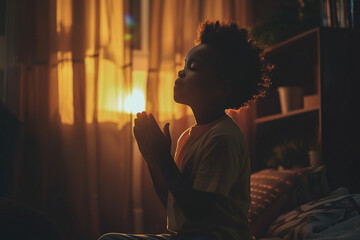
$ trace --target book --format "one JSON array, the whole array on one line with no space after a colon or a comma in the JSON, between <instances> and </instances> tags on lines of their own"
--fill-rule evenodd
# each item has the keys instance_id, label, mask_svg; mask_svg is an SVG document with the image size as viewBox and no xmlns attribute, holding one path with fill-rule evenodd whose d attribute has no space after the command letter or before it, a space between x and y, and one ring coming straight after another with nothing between
<instances>
[{"instance_id":1,"label":"book","mask_svg":"<svg viewBox=\"0 0 360 240\"><path fill-rule=\"evenodd\" d=\"M324 0L320 2L321 6L320 5L321 15L322 19L321 26L327 27L329 26L328 23L328 18L326 1Z\"/></svg>"},{"instance_id":2,"label":"book","mask_svg":"<svg viewBox=\"0 0 360 240\"><path fill-rule=\"evenodd\" d=\"M325 11L327 16L327 26L330 27L332 26L331 21L331 17L330 4L330 0L326 0L324 1L325 3L325 9L326 7Z\"/></svg>"},{"instance_id":3,"label":"book","mask_svg":"<svg viewBox=\"0 0 360 240\"><path fill-rule=\"evenodd\" d=\"M360 28L360 0L321 0L320 3L321 17L320 22L321 20L321 26L325 27L346 28Z\"/></svg>"},{"instance_id":4,"label":"book","mask_svg":"<svg viewBox=\"0 0 360 240\"><path fill-rule=\"evenodd\" d=\"M350 28L351 27L350 22L349 5L349 1L351 0L344 0L343 4L344 10L344 14L345 26L346 28Z\"/></svg>"},{"instance_id":5,"label":"book","mask_svg":"<svg viewBox=\"0 0 360 240\"><path fill-rule=\"evenodd\" d=\"M344 9L344 0L337 0L337 17L338 27L343 28L347 27L345 26Z\"/></svg>"}]
</instances>

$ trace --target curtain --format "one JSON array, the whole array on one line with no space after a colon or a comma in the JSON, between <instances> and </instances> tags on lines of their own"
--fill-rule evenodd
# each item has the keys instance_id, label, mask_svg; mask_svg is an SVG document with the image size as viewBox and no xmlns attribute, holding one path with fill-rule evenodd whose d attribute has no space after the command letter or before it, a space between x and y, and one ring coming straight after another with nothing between
<instances>
[{"instance_id":1,"label":"curtain","mask_svg":"<svg viewBox=\"0 0 360 240\"><path fill-rule=\"evenodd\" d=\"M132 116L129 103L132 90L131 69L131 17L128 10L130 2L126 0L8 0L7 14L8 37L7 69L16 69L17 74L7 74L6 82L14 82L19 75L19 118L23 123L21 143L17 155L14 193L13 198L43 211L55 222L63 239L96 239L105 232L129 232L133 230L131 191L132 181L131 175L132 163Z\"/></svg>"},{"instance_id":2,"label":"curtain","mask_svg":"<svg viewBox=\"0 0 360 240\"><path fill-rule=\"evenodd\" d=\"M58 226L62 239L96 239L102 234L108 232L130 232L160 233L166 231L166 210L162 207L153 187L150 175L134 144L132 133L132 105L135 92L132 71L131 44L133 20L129 12L131 0L7 0L7 45L6 84L18 90L19 94L8 101L18 103L18 115L23 124L20 144L16 159L15 186L13 198L45 212ZM161 127L166 122L171 122L172 150L174 154L177 137L195 121L190 109L173 101L173 86L178 71L182 69L187 52L193 47L198 24L205 19L235 20L246 26L251 16L248 0L152 0L150 5L149 42L150 49L146 91L141 97L146 96L146 111L155 115ZM249 114L234 114L233 118L246 130ZM134 226L134 222L141 223Z\"/></svg>"},{"instance_id":3,"label":"curtain","mask_svg":"<svg viewBox=\"0 0 360 240\"><path fill-rule=\"evenodd\" d=\"M184 67L184 60L188 52L194 46L194 41L197 35L197 28L199 23L205 19L212 20L232 20L244 26L249 26L251 23L251 8L250 1L244 0L152 0L150 16L150 53L149 58L150 62L148 74L146 108L148 112L152 112L158 121L161 128L166 122L170 122L170 131L172 139L172 154L174 155L178 138L183 131L195 123L195 120L189 107L176 103L173 99L173 88L177 75L178 71ZM144 169L143 187L144 221L146 224L143 231L150 233L159 233L166 232L166 210L161 204L152 185L151 177L145 164ZM250 125L250 119L253 113L250 111L229 111L227 112L238 124L246 135L250 138L252 129Z\"/></svg>"}]
</instances>

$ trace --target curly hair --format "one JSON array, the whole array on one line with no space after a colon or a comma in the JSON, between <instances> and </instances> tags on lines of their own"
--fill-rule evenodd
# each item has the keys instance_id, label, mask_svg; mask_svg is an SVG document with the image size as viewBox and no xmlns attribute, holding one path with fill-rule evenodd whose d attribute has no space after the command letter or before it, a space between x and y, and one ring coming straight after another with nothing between
<instances>
[{"instance_id":1,"label":"curly hair","mask_svg":"<svg viewBox=\"0 0 360 240\"><path fill-rule=\"evenodd\" d=\"M271 83L270 76L273 66L265 61L263 54L265 48L249 36L249 31L245 28L240 27L236 22L212 21L206 20L200 23L197 32L197 37L194 44L205 44L209 45L214 49L216 62L215 68L219 79L225 79L230 80L233 84L233 90L226 102L226 109L238 110L249 105L250 102L266 95L268 89Z\"/></svg>"}]
</instances>

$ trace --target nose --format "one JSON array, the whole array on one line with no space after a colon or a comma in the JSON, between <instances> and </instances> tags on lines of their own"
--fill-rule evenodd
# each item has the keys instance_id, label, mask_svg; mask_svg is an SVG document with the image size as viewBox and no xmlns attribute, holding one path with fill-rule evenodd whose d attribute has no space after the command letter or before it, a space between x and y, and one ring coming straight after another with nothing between
<instances>
[{"instance_id":1,"label":"nose","mask_svg":"<svg viewBox=\"0 0 360 240\"><path fill-rule=\"evenodd\" d=\"M178 77L180 78L184 77L184 73L183 70L180 70L178 73Z\"/></svg>"}]
</instances>

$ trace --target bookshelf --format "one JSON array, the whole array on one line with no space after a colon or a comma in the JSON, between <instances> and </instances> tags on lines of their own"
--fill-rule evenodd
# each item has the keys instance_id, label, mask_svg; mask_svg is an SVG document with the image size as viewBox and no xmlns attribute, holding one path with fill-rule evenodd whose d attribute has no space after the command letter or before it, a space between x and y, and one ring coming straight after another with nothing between
<instances>
[{"instance_id":1,"label":"bookshelf","mask_svg":"<svg viewBox=\"0 0 360 240\"><path fill-rule=\"evenodd\" d=\"M320 0L321 18L321 26L325 27L346 28L360 28L360 1L356 0Z\"/></svg>"},{"instance_id":2,"label":"bookshelf","mask_svg":"<svg viewBox=\"0 0 360 240\"><path fill-rule=\"evenodd\" d=\"M329 180L331 187L345 186L354 191L360 191L358 184L360 180L360 117L357 112L360 101L358 98L360 86L360 63L359 59L360 53L360 29L317 27L268 48L265 53L265 57L275 65L272 81L272 85L267 96L259 100L253 108L253 119L252 124L255 137L253 141L253 171L257 171L267 167L266 161L274 155L274 148L292 139L299 139L308 147L318 147L321 153L323 162L326 166ZM304 98L312 99L313 103L305 105L301 108L282 114L277 90L278 86L301 86L304 90ZM310 163L304 160L305 167Z\"/></svg>"},{"instance_id":3,"label":"bookshelf","mask_svg":"<svg viewBox=\"0 0 360 240\"><path fill-rule=\"evenodd\" d=\"M306 108L294 110L286 113L283 113L271 115L264 117L257 118L255 119L255 123L258 124L267 122L271 121L280 120L284 118L288 118L294 116L314 111L318 112L319 110L319 108L315 107L313 108Z\"/></svg>"}]
</instances>

